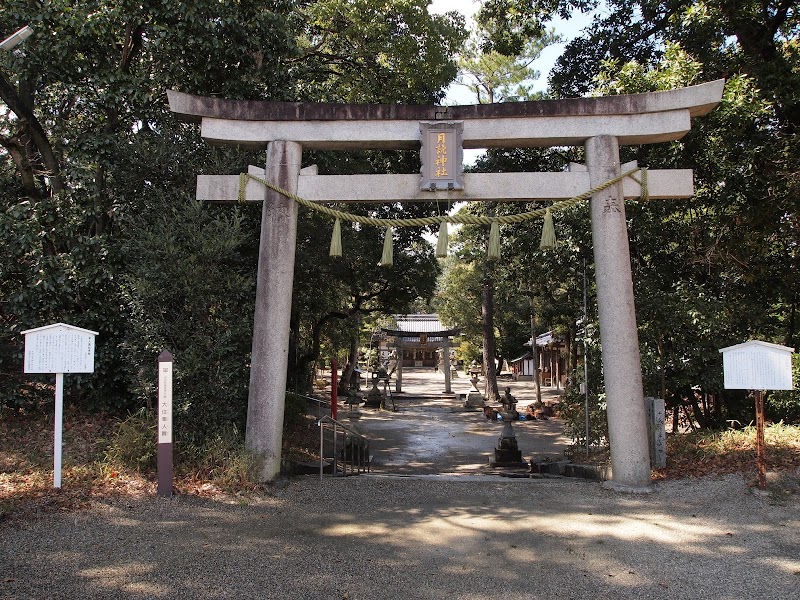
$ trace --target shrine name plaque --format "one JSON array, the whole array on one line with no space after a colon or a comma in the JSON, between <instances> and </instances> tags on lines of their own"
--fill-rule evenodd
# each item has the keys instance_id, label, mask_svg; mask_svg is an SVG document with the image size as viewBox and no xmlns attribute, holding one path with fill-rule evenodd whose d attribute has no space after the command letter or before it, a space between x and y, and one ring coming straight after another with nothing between
<instances>
[{"instance_id":1,"label":"shrine name plaque","mask_svg":"<svg viewBox=\"0 0 800 600\"><path fill-rule=\"evenodd\" d=\"M432 191L441 190L463 190L462 168L463 156L462 138L463 128L463 122L420 122L421 158L421 177L420 190Z\"/></svg>"}]
</instances>

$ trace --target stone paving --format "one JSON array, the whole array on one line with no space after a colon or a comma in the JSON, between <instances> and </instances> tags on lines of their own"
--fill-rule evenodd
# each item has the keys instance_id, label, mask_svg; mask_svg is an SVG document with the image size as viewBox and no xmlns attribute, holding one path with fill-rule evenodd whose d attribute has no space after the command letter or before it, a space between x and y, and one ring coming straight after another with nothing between
<instances>
[{"instance_id":1,"label":"stone paving","mask_svg":"<svg viewBox=\"0 0 800 600\"><path fill-rule=\"evenodd\" d=\"M372 472L382 474L410 475L459 474L464 475L497 473L489 464L503 427L502 421L488 421L480 409L465 409L463 399L458 400L456 394L466 394L470 387L468 378L462 375L452 380L452 394L444 394L444 373L430 369L404 369L402 379L402 393L393 393L387 404L390 408L393 400L396 411L360 407L352 419L346 405L340 408L339 419L350 424L372 440ZM524 461L532 458L557 460L563 457L563 452L571 440L563 434L563 424L557 417L546 420L514 421L514 429ZM527 405L535 401L535 385L529 381L498 381L501 394L508 386L518 402L517 409L523 415ZM542 387L542 398L546 403L557 401L561 390Z\"/></svg>"}]
</instances>

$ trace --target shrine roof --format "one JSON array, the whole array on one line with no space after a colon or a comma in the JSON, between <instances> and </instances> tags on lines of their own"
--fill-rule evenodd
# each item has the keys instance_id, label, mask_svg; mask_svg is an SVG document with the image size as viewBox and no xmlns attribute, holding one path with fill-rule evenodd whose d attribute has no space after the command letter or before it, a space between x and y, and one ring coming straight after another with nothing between
<instances>
[{"instance_id":1,"label":"shrine roof","mask_svg":"<svg viewBox=\"0 0 800 600\"><path fill-rule=\"evenodd\" d=\"M537 335L536 341L537 347L543 347L554 343L557 344L562 344L563 342L555 336L553 331L549 331L544 333ZM529 340L522 345L531 347L531 342L529 338Z\"/></svg>"},{"instance_id":2,"label":"shrine roof","mask_svg":"<svg viewBox=\"0 0 800 600\"><path fill-rule=\"evenodd\" d=\"M441 322L437 314L410 314L408 315L393 315L392 319L389 325L381 328L386 334L398 337L410 338L417 337L422 333L428 334L428 339L436 339L460 335L460 330L447 328Z\"/></svg>"}]
</instances>

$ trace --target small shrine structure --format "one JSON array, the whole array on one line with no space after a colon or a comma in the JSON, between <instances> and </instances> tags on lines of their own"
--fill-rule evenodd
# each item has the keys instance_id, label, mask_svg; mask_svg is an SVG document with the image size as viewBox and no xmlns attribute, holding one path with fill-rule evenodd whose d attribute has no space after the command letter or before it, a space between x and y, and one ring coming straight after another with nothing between
<instances>
[{"instance_id":1,"label":"small shrine structure","mask_svg":"<svg viewBox=\"0 0 800 600\"><path fill-rule=\"evenodd\" d=\"M461 334L459 329L446 328L441 322L437 314L411 314L409 315L393 315L392 322L381 328L382 351L395 352L397 363L395 375L396 392L402 392L402 375L404 367L422 367L437 368L441 366L445 376L445 393L451 393L451 350L454 338ZM443 364L439 365L439 353Z\"/></svg>"},{"instance_id":2,"label":"small shrine structure","mask_svg":"<svg viewBox=\"0 0 800 600\"><path fill-rule=\"evenodd\" d=\"M557 338L552 331L538 335L536 339L538 366L541 384L550 387L560 388L566 373L565 359L562 354L566 346L563 341ZM515 380L533 380L534 372L534 364L532 352L530 351L521 356L508 362ZM531 347L530 340L523 345Z\"/></svg>"}]
</instances>

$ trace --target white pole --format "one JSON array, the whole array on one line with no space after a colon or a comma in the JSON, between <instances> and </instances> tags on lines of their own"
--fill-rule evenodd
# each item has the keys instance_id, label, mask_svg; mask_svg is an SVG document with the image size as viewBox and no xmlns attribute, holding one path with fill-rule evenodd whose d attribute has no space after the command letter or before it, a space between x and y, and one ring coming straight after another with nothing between
<instances>
[{"instance_id":1,"label":"white pole","mask_svg":"<svg viewBox=\"0 0 800 600\"><path fill-rule=\"evenodd\" d=\"M55 417L54 452L54 488L61 489L62 442L63 399L63 373L56 373L55 404Z\"/></svg>"}]
</instances>

